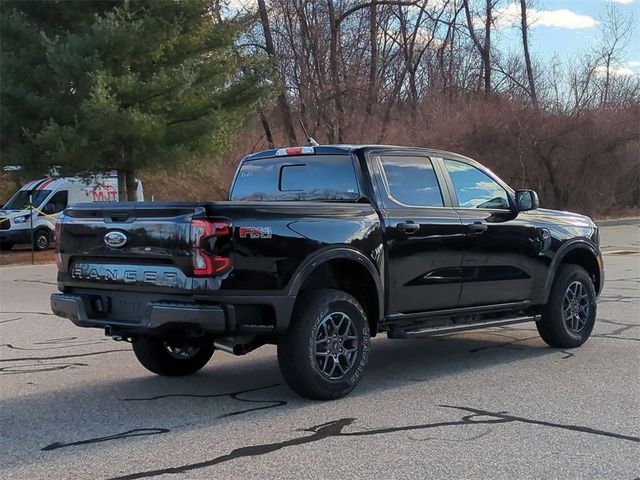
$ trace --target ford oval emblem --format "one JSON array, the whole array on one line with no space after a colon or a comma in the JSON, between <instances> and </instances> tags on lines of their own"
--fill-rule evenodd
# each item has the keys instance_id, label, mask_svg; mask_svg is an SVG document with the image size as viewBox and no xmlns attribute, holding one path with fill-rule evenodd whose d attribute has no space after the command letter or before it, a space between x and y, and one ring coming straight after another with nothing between
<instances>
[{"instance_id":1,"label":"ford oval emblem","mask_svg":"<svg viewBox=\"0 0 640 480\"><path fill-rule=\"evenodd\" d=\"M111 231L104 235L104 242L107 246L115 248L119 248L125 245L127 241L127 236L123 232L117 231Z\"/></svg>"}]
</instances>

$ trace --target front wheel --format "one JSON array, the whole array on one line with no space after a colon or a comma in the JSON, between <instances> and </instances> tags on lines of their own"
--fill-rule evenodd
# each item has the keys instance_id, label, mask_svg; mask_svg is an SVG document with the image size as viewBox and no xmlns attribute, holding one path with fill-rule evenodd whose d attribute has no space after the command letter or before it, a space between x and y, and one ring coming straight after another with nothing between
<instances>
[{"instance_id":1,"label":"front wheel","mask_svg":"<svg viewBox=\"0 0 640 480\"><path fill-rule=\"evenodd\" d=\"M173 343L159 338L142 336L136 339L132 344L134 353L139 362L148 370L159 375L166 376L183 376L190 375L198 371L205 366L212 356L214 351L214 346L204 346L182 345Z\"/></svg>"},{"instance_id":2,"label":"front wheel","mask_svg":"<svg viewBox=\"0 0 640 480\"><path fill-rule=\"evenodd\" d=\"M42 251L46 250L50 247L51 243L51 234L48 230L44 229L40 229L35 232L33 240L34 244L34 249L38 251Z\"/></svg>"},{"instance_id":3,"label":"front wheel","mask_svg":"<svg viewBox=\"0 0 640 480\"><path fill-rule=\"evenodd\" d=\"M344 292L336 290L314 290L303 295L296 306L289 329L279 338L277 350L280 369L287 384L298 394L309 399L326 400L341 398L352 391L362 378L368 360L370 347L370 333L368 321L364 310L355 298Z\"/></svg>"},{"instance_id":4,"label":"front wheel","mask_svg":"<svg viewBox=\"0 0 640 480\"><path fill-rule=\"evenodd\" d=\"M560 348L571 348L581 346L589 337L595 324L597 303L595 289L592 281L585 269L577 265L569 264L560 265L548 301L543 310L541 319L536 325L543 340L550 346Z\"/></svg>"}]
</instances>

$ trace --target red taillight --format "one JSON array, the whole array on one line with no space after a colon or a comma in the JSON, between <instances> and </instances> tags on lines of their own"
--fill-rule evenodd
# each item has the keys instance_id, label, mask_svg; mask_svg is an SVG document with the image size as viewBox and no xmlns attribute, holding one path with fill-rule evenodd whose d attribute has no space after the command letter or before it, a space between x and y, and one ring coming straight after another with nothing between
<instances>
[{"instance_id":1,"label":"red taillight","mask_svg":"<svg viewBox=\"0 0 640 480\"><path fill-rule=\"evenodd\" d=\"M218 240L229 240L231 235L231 226L229 222L223 221L192 220L191 225L191 246L193 257L193 274L196 276L213 276L224 272L231 267L230 249L217 245ZM207 251L206 244L212 237L216 237L216 243L214 243L214 251Z\"/></svg>"},{"instance_id":2,"label":"red taillight","mask_svg":"<svg viewBox=\"0 0 640 480\"><path fill-rule=\"evenodd\" d=\"M61 239L62 229L64 222L64 215L61 215L57 221L55 225L55 240L56 242L55 259L58 271L64 272L66 269L62 259L61 246Z\"/></svg>"}]
</instances>

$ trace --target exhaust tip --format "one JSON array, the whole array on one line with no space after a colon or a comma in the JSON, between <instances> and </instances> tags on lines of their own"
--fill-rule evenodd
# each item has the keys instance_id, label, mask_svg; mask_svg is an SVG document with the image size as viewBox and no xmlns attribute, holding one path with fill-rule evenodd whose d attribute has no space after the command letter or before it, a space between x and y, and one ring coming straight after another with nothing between
<instances>
[{"instance_id":1,"label":"exhaust tip","mask_svg":"<svg viewBox=\"0 0 640 480\"><path fill-rule=\"evenodd\" d=\"M241 356L246 354L264 344L264 341L258 340L256 336L250 337L235 337L231 336L229 337L225 337L214 340L214 347L219 350L227 352L237 356Z\"/></svg>"}]
</instances>

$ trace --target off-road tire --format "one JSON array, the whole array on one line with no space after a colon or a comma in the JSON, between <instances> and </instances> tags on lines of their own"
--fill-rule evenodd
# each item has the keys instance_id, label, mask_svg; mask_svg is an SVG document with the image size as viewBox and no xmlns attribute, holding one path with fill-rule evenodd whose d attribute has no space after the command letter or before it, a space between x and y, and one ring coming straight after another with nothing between
<instances>
[{"instance_id":1,"label":"off-road tire","mask_svg":"<svg viewBox=\"0 0 640 480\"><path fill-rule=\"evenodd\" d=\"M370 350L370 329L365 311L356 299L343 291L328 289L307 291L298 300L288 330L279 336L277 350L280 369L286 382L294 392L308 399L327 400L340 398L351 392L361 380L367 364ZM338 329L335 324L342 320L350 322ZM335 373L328 372L335 363ZM318 349L327 350L319 353ZM339 375L339 379L331 377Z\"/></svg>"},{"instance_id":2,"label":"off-road tire","mask_svg":"<svg viewBox=\"0 0 640 480\"><path fill-rule=\"evenodd\" d=\"M592 280L587 272L583 267L572 264L562 264L559 268L554 281L547 304L543 308L541 320L536 325L539 333L543 340L550 346L558 348L572 348L581 346L589 337L595 324L597 304L595 288ZM569 289L573 287L579 289L584 300L583 305L589 308L586 310L579 305L575 309L576 314L583 314L583 320L567 320L567 315L562 312L570 312L569 301L571 294ZM577 325L579 329L571 327Z\"/></svg>"},{"instance_id":3,"label":"off-road tire","mask_svg":"<svg viewBox=\"0 0 640 480\"><path fill-rule=\"evenodd\" d=\"M162 339L154 337L143 336L137 338L133 343L133 350L139 362L148 370L156 374L164 376L185 376L190 375L198 371L206 365L212 356L214 351L214 346L186 347L199 349L191 356L182 358L170 353L170 349L175 348L169 343Z\"/></svg>"}]
</instances>

